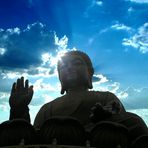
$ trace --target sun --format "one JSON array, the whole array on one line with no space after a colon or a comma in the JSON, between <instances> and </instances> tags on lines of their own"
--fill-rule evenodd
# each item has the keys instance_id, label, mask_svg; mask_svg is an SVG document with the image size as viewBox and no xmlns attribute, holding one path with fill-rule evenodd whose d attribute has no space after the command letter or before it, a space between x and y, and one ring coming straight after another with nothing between
<instances>
[{"instance_id":1,"label":"sun","mask_svg":"<svg viewBox=\"0 0 148 148\"><path fill-rule=\"evenodd\" d=\"M61 50L59 51L58 51L56 56L51 55L53 54L46 53L42 54L41 58L44 66L46 64L48 63L50 66L54 66L57 65L57 62L62 59L60 58L65 55L64 54L68 51L66 50Z\"/></svg>"}]
</instances>

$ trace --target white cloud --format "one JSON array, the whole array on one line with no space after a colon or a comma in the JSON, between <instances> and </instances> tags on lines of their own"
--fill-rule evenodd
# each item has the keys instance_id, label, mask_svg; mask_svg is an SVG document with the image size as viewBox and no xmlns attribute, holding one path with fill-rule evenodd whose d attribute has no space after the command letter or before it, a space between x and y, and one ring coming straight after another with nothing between
<instances>
[{"instance_id":1,"label":"white cloud","mask_svg":"<svg viewBox=\"0 0 148 148\"><path fill-rule=\"evenodd\" d=\"M131 27L129 27L123 24L115 23L117 24L112 25L111 28L117 30L123 30L130 31L131 29Z\"/></svg>"},{"instance_id":2,"label":"white cloud","mask_svg":"<svg viewBox=\"0 0 148 148\"><path fill-rule=\"evenodd\" d=\"M7 100L9 96L9 94L8 93L0 92L0 101L5 100Z\"/></svg>"},{"instance_id":3,"label":"white cloud","mask_svg":"<svg viewBox=\"0 0 148 148\"><path fill-rule=\"evenodd\" d=\"M95 0L94 3L99 6L102 6L103 4L103 2L98 0Z\"/></svg>"},{"instance_id":4,"label":"white cloud","mask_svg":"<svg viewBox=\"0 0 148 148\"><path fill-rule=\"evenodd\" d=\"M88 8L88 10L96 6L102 6L103 4L103 2L99 0L91 0L93 1L89 1L91 2Z\"/></svg>"},{"instance_id":5,"label":"white cloud","mask_svg":"<svg viewBox=\"0 0 148 148\"><path fill-rule=\"evenodd\" d=\"M104 76L102 75L96 75L99 79L93 83L93 90L100 91L109 91L115 94L121 101L124 105L126 109L143 109L148 108L148 100L147 102L148 94L148 88L144 88L138 89L132 88L130 87L126 89L125 90L121 89L120 83L119 82L115 82L111 80L110 80Z\"/></svg>"},{"instance_id":6,"label":"white cloud","mask_svg":"<svg viewBox=\"0 0 148 148\"><path fill-rule=\"evenodd\" d=\"M16 28L10 28L5 31L9 34L7 35L18 34L19 35L21 31L20 30L17 26Z\"/></svg>"},{"instance_id":7,"label":"white cloud","mask_svg":"<svg viewBox=\"0 0 148 148\"><path fill-rule=\"evenodd\" d=\"M50 54L49 53L45 53L41 55L41 58L43 62L43 65L47 63L48 61L49 63L50 58Z\"/></svg>"},{"instance_id":8,"label":"white cloud","mask_svg":"<svg viewBox=\"0 0 148 148\"><path fill-rule=\"evenodd\" d=\"M46 103L51 101L56 98L59 93L60 95L60 91L59 82L57 84L57 80L50 78L37 78L36 77L35 82L29 84L32 85L33 85L34 93L33 98L30 105L36 106L45 104Z\"/></svg>"},{"instance_id":9,"label":"white cloud","mask_svg":"<svg viewBox=\"0 0 148 148\"><path fill-rule=\"evenodd\" d=\"M0 55L4 55L4 54L6 51L6 49L4 48L0 48Z\"/></svg>"},{"instance_id":10,"label":"white cloud","mask_svg":"<svg viewBox=\"0 0 148 148\"><path fill-rule=\"evenodd\" d=\"M108 82L110 80L106 79L108 78L101 74L97 74L92 77L96 77L94 78L98 80L93 83L99 85L102 83Z\"/></svg>"},{"instance_id":11,"label":"white cloud","mask_svg":"<svg viewBox=\"0 0 148 148\"><path fill-rule=\"evenodd\" d=\"M31 122L32 126L34 122L34 120L38 112L42 105L38 105L34 106L35 105L29 105L30 112Z\"/></svg>"},{"instance_id":12,"label":"white cloud","mask_svg":"<svg viewBox=\"0 0 148 148\"><path fill-rule=\"evenodd\" d=\"M148 100L147 102L148 96L148 88L135 89L135 88L130 87L126 89L125 90L121 89L120 83L118 82L114 82L111 80L110 80L104 76L103 75L101 76L100 74L99 78L101 78L101 79L93 83L93 90L100 91L109 91L115 94L121 101L124 105L126 109L143 109L148 108Z\"/></svg>"},{"instance_id":13,"label":"white cloud","mask_svg":"<svg viewBox=\"0 0 148 148\"><path fill-rule=\"evenodd\" d=\"M132 37L128 38L124 38L122 44L125 46L130 46L137 49L142 53L143 53L143 54L148 52L148 23L145 23L144 25L138 28L137 33L135 33Z\"/></svg>"},{"instance_id":14,"label":"white cloud","mask_svg":"<svg viewBox=\"0 0 148 148\"><path fill-rule=\"evenodd\" d=\"M48 31L48 30L45 25L39 22L35 22L37 23L30 24L23 30L18 29L20 28L12 28L4 30L5 29L0 29L0 45L1 43L0 52L0 57L1 55L0 63L3 63L0 67L4 67L2 73L3 79L7 79L5 78L12 79L17 78L23 75L23 76L28 77L28 75L32 77L49 77L57 74L56 68L57 62L61 55L67 51L73 49L68 49L68 39L65 35L61 38L58 37L55 32ZM7 67L7 69L4 68Z\"/></svg>"},{"instance_id":15,"label":"white cloud","mask_svg":"<svg viewBox=\"0 0 148 148\"><path fill-rule=\"evenodd\" d=\"M44 99L44 103L46 103L50 102L56 98L54 98L52 97L47 94L45 94L42 96L46 99Z\"/></svg>"},{"instance_id":16,"label":"white cloud","mask_svg":"<svg viewBox=\"0 0 148 148\"><path fill-rule=\"evenodd\" d=\"M53 100L58 97L59 97L60 91L58 88L57 86L56 88L56 84L53 86L49 85L51 84L44 83L39 84L38 87L35 83L34 92L33 98L30 104L31 105L36 106L40 105L44 105L44 104Z\"/></svg>"},{"instance_id":17,"label":"white cloud","mask_svg":"<svg viewBox=\"0 0 148 148\"><path fill-rule=\"evenodd\" d=\"M62 50L67 49L68 39L65 34L65 36L63 36L60 40L55 34L55 45L58 45L58 50Z\"/></svg>"},{"instance_id":18,"label":"white cloud","mask_svg":"<svg viewBox=\"0 0 148 148\"><path fill-rule=\"evenodd\" d=\"M5 106L3 110L0 110L0 116L1 114L0 119L0 123L1 123L9 119L9 113L10 109L9 111L10 108L5 109ZM0 107L1 109L1 104ZM2 108L3 108L3 107L2 106Z\"/></svg>"},{"instance_id":19,"label":"white cloud","mask_svg":"<svg viewBox=\"0 0 148 148\"><path fill-rule=\"evenodd\" d=\"M3 116L4 113L8 114L9 113L9 109L10 109L8 101L9 95L8 93L0 92L0 112L1 116L0 121L1 122L2 117L4 119L6 120L3 120L3 121L7 120L7 118L8 120L7 115L5 115Z\"/></svg>"},{"instance_id":20,"label":"white cloud","mask_svg":"<svg viewBox=\"0 0 148 148\"><path fill-rule=\"evenodd\" d=\"M101 74L97 75L94 75L97 79L98 77L98 81L93 82L93 90L100 91L109 91L117 95L117 97L121 100L127 98L128 94L128 93L120 89L120 83L118 82L113 82L113 81L108 79L108 78Z\"/></svg>"},{"instance_id":21,"label":"white cloud","mask_svg":"<svg viewBox=\"0 0 148 148\"><path fill-rule=\"evenodd\" d=\"M51 55L53 54L46 53L42 54L41 57L42 62L41 65L37 66L31 66L27 69L22 69L18 68L10 70L2 70L1 73L2 79L14 79L18 78L22 76L30 78L38 78L40 77L45 78L52 77L56 77L58 76L57 69L57 63L61 56L70 49L67 49L58 51L57 50L57 54L53 56Z\"/></svg>"},{"instance_id":22,"label":"white cloud","mask_svg":"<svg viewBox=\"0 0 148 148\"><path fill-rule=\"evenodd\" d=\"M2 77L2 79L14 79L18 78L22 76L26 77L28 76L27 72L26 74L24 70L23 74L21 70L20 72L18 71L17 73L17 69L15 73L15 71L4 70L6 71L4 71L1 73Z\"/></svg>"},{"instance_id":23,"label":"white cloud","mask_svg":"<svg viewBox=\"0 0 148 148\"><path fill-rule=\"evenodd\" d=\"M36 25L38 25L37 28L41 28L39 29L46 27L46 25L45 25L40 22L36 22L32 24L28 24L26 29L22 31L24 32L29 31L34 27L36 28ZM41 33L43 33L42 30Z\"/></svg>"},{"instance_id":24,"label":"white cloud","mask_svg":"<svg viewBox=\"0 0 148 148\"><path fill-rule=\"evenodd\" d=\"M129 13L134 12L134 11L133 7L129 7L128 10Z\"/></svg>"},{"instance_id":25,"label":"white cloud","mask_svg":"<svg viewBox=\"0 0 148 148\"><path fill-rule=\"evenodd\" d=\"M123 100L124 99L128 97L128 93L123 91L122 91L118 93L118 97Z\"/></svg>"},{"instance_id":26,"label":"white cloud","mask_svg":"<svg viewBox=\"0 0 148 148\"><path fill-rule=\"evenodd\" d=\"M58 46L61 46L61 44L57 45L55 44L55 40L56 36L54 32L48 30L46 26L39 22L35 22L37 23L30 24L25 28L27 29L14 28L4 29L0 29L0 54L1 58L0 59L0 63L4 63L0 65L2 67L6 67L12 69L18 68L22 69L24 68L28 68L33 65L35 66L39 66L40 65L42 61L41 59L41 55L47 52L50 53L56 53L56 49L58 49Z\"/></svg>"},{"instance_id":27,"label":"white cloud","mask_svg":"<svg viewBox=\"0 0 148 148\"><path fill-rule=\"evenodd\" d=\"M34 86L34 91L39 91L43 90L46 91L46 90L51 92L56 91L56 89L48 83L44 83L42 78L40 79L39 79L33 84Z\"/></svg>"},{"instance_id":28,"label":"white cloud","mask_svg":"<svg viewBox=\"0 0 148 148\"><path fill-rule=\"evenodd\" d=\"M8 103L4 103L6 104L0 104L0 111L7 111L9 108Z\"/></svg>"},{"instance_id":29,"label":"white cloud","mask_svg":"<svg viewBox=\"0 0 148 148\"><path fill-rule=\"evenodd\" d=\"M99 34L105 33L111 29L118 30L120 31L121 30L129 32L129 33L133 31L134 30L130 27L124 24L120 23L117 21L116 22L116 23L111 26L107 28L105 28L101 30L100 30Z\"/></svg>"},{"instance_id":30,"label":"white cloud","mask_svg":"<svg viewBox=\"0 0 148 148\"><path fill-rule=\"evenodd\" d=\"M139 108L143 109L148 108L148 100L147 102L148 94L148 88L135 89L135 88L130 87L128 88L123 92L128 94L127 96L123 101L127 108L128 109L141 109Z\"/></svg>"},{"instance_id":31,"label":"white cloud","mask_svg":"<svg viewBox=\"0 0 148 148\"><path fill-rule=\"evenodd\" d=\"M117 93L120 88L120 83L118 82L113 82L112 84L108 85L109 90L113 93Z\"/></svg>"},{"instance_id":32,"label":"white cloud","mask_svg":"<svg viewBox=\"0 0 148 148\"><path fill-rule=\"evenodd\" d=\"M31 73L33 73L33 70L30 69L30 71L28 71L28 75L29 73L30 77L39 77L46 78L50 77L57 76L57 70L53 68L53 69L50 67L44 67L40 66L42 67L36 67L38 68L34 69L34 74L31 76Z\"/></svg>"}]
</instances>

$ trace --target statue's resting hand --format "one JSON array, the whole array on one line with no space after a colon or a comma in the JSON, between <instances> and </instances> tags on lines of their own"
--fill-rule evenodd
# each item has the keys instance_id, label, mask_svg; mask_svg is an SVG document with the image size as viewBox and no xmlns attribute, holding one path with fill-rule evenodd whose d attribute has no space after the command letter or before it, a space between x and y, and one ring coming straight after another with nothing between
<instances>
[{"instance_id":1,"label":"statue's resting hand","mask_svg":"<svg viewBox=\"0 0 148 148\"><path fill-rule=\"evenodd\" d=\"M29 104L32 99L33 95L33 86L29 86L28 81L27 79L24 84L24 77L20 77L22 78L17 79L17 82L13 83L11 91L11 96L10 94L9 102L11 110L10 114L10 118L15 118L15 116L25 116L20 114L25 114L26 110L29 110L28 107ZM19 114L21 115L18 115Z\"/></svg>"},{"instance_id":2,"label":"statue's resting hand","mask_svg":"<svg viewBox=\"0 0 148 148\"><path fill-rule=\"evenodd\" d=\"M112 106L108 105L107 106L103 106L99 103L97 102L91 109L90 120L95 123L105 119L109 117L113 114L112 110Z\"/></svg>"}]
</instances>

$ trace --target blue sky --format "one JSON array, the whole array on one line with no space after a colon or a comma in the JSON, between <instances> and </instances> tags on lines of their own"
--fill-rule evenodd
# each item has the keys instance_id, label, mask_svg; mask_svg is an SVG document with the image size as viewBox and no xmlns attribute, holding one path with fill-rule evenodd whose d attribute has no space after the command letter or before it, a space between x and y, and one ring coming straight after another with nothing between
<instances>
[{"instance_id":1,"label":"blue sky","mask_svg":"<svg viewBox=\"0 0 148 148\"><path fill-rule=\"evenodd\" d=\"M29 83L34 85L34 94L33 99L29 107L31 116L33 122L35 116L39 109L43 104L52 100L59 96L60 96L60 86L56 69L56 62L61 53L70 50L81 50L87 53L92 60L95 69L95 73L93 79L93 90L110 91L116 94L121 100L128 111L134 112L141 116L145 121L148 124L148 49L148 0L118 0L114 1L108 0L12 0L6 0L4 1L0 1L0 115L0 122L6 121L9 117L9 106L8 101L12 84L18 77L23 76L31 81Z\"/></svg>"}]
</instances>

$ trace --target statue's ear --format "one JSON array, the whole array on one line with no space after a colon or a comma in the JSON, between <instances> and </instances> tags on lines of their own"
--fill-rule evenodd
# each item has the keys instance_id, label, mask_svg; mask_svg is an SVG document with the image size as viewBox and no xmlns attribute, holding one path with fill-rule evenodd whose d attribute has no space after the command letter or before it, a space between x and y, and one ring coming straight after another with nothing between
<instances>
[{"instance_id":1,"label":"statue's ear","mask_svg":"<svg viewBox=\"0 0 148 148\"><path fill-rule=\"evenodd\" d=\"M89 78L88 81L88 88L91 89L93 88L92 83L92 78Z\"/></svg>"},{"instance_id":2,"label":"statue's ear","mask_svg":"<svg viewBox=\"0 0 148 148\"><path fill-rule=\"evenodd\" d=\"M61 94L63 95L65 92L65 90L63 86L61 88Z\"/></svg>"},{"instance_id":3,"label":"statue's ear","mask_svg":"<svg viewBox=\"0 0 148 148\"><path fill-rule=\"evenodd\" d=\"M61 94L64 94L66 90L65 89L64 85L62 83L59 71L58 72L59 76L58 74L61 85Z\"/></svg>"},{"instance_id":4,"label":"statue's ear","mask_svg":"<svg viewBox=\"0 0 148 148\"><path fill-rule=\"evenodd\" d=\"M66 90L64 86L61 84L61 94L64 94Z\"/></svg>"}]
</instances>

